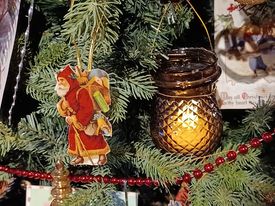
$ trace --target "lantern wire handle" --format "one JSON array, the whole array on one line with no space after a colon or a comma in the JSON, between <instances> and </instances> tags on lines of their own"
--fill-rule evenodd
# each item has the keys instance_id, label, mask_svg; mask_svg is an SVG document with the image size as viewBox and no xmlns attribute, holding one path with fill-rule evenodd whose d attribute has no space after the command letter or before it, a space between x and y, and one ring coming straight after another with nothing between
<instances>
[{"instance_id":1,"label":"lantern wire handle","mask_svg":"<svg viewBox=\"0 0 275 206\"><path fill-rule=\"evenodd\" d=\"M14 87L14 93L12 97L13 97L13 100L10 108L8 114L9 114L8 119L8 125L11 125L13 108L14 108L17 96L18 86L21 78L21 74L23 67L25 54L26 54L28 39L29 39L30 27L31 20L32 20L34 4L34 0L32 0L30 6L28 10L28 24L26 30L24 34L24 43L23 47L20 52L20 62L18 65L18 73L16 77L16 83Z\"/></svg>"},{"instance_id":2,"label":"lantern wire handle","mask_svg":"<svg viewBox=\"0 0 275 206\"><path fill-rule=\"evenodd\" d=\"M204 28L207 35L211 50L214 51L214 48L210 37L209 32L204 22L200 16L199 14L191 3L190 0L186 0L189 5L192 9L202 24Z\"/></svg>"}]
</instances>

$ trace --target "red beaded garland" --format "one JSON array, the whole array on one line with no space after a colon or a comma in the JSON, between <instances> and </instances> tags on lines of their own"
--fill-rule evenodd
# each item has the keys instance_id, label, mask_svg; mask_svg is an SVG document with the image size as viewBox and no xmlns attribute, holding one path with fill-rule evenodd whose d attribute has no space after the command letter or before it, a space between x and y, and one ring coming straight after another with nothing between
<instances>
[{"instance_id":1,"label":"red beaded garland","mask_svg":"<svg viewBox=\"0 0 275 206\"><path fill-rule=\"evenodd\" d=\"M51 180L52 178L51 174L48 173L46 177L48 180Z\"/></svg>"},{"instance_id":2,"label":"red beaded garland","mask_svg":"<svg viewBox=\"0 0 275 206\"><path fill-rule=\"evenodd\" d=\"M147 186L151 186L152 184L152 180L148 178L146 178L145 181L145 185Z\"/></svg>"},{"instance_id":3,"label":"red beaded garland","mask_svg":"<svg viewBox=\"0 0 275 206\"><path fill-rule=\"evenodd\" d=\"M95 181L94 176L89 176L88 180L89 178L89 182L94 182Z\"/></svg>"},{"instance_id":4,"label":"red beaded garland","mask_svg":"<svg viewBox=\"0 0 275 206\"><path fill-rule=\"evenodd\" d=\"M40 173L35 173L34 176L35 179L40 179L41 176Z\"/></svg>"},{"instance_id":5,"label":"red beaded garland","mask_svg":"<svg viewBox=\"0 0 275 206\"><path fill-rule=\"evenodd\" d=\"M255 148L259 148L261 146L261 142L260 139L256 138L252 138L254 139L251 139L250 143L251 147Z\"/></svg>"},{"instance_id":6,"label":"red beaded garland","mask_svg":"<svg viewBox=\"0 0 275 206\"><path fill-rule=\"evenodd\" d=\"M182 178L177 178L176 181L177 186L178 185L182 184L183 180Z\"/></svg>"},{"instance_id":7,"label":"red beaded garland","mask_svg":"<svg viewBox=\"0 0 275 206\"><path fill-rule=\"evenodd\" d=\"M141 177L140 179L139 177L136 181L136 185L138 186L142 186L143 184Z\"/></svg>"},{"instance_id":8,"label":"red beaded garland","mask_svg":"<svg viewBox=\"0 0 275 206\"><path fill-rule=\"evenodd\" d=\"M195 169L193 172L193 174L196 179L200 179L203 175L203 172L199 169Z\"/></svg>"},{"instance_id":9,"label":"red beaded garland","mask_svg":"<svg viewBox=\"0 0 275 206\"><path fill-rule=\"evenodd\" d=\"M238 149L239 153L243 154L247 154L248 152L248 147L244 144L240 144L242 145L239 145Z\"/></svg>"},{"instance_id":10,"label":"red beaded garland","mask_svg":"<svg viewBox=\"0 0 275 206\"><path fill-rule=\"evenodd\" d=\"M264 133L263 133L261 137L262 137L263 140L267 143L271 142L273 138L272 135L272 133L266 132Z\"/></svg>"},{"instance_id":11,"label":"red beaded garland","mask_svg":"<svg viewBox=\"0 0 275 206\"><path fill-rule=\"evenodd\" d=\"M130 186L134 186L136 182L137 181L133 178L129 178L128 181L127 181Z\"/></svg>"},{"instance_id":12,"label":"red beaded garland","mask_svg":"<svg viewBox=\"0 0 275 206\"><path fill-rule=\"evenodd\" d=\"M156 188L157 186L158 188L159 184L158 180L153 180L153 184Z\"/></svg>"},{"instance_id":13,"label":"red beaded garland","mask_svg":"<svg viewBox=\"0 0 275 206\"><path fill-rule=\"evenodd\" d=\"M227 155L228 160L232 161L230 160L235 160L237 156L237 153L234 151L229 151L227 154Z\"/></svg>"},{"instance_id":14,"label":"red beaded garland","mask_svg":"<svg viewBox=\"0 0 275 206\"><path fill-rule=\"evenodd\" d=\"M118 184L123 185L124 185L125 182L127 182L127 179L123 178L119 178L118 180Z\"/></svg>"},{"instance_id":15,"label":"red beaded garland","mask_svg":"<svg viewBox=\"0 0 275 206\"><path fill-rule=\"evenodd\" d=\"M110 182L114 184L118 184L118 179L114 177L113 176L110 180Z\"/></svg>"},{"instance_id":16,"label":"red beaded garland","mask_svg":"<svg viewBox=\"0 0 275 206\"><path fill-rule=\"evenodd\" d=\"M209 163L208 162L205 166L204 164L204 170L209 173L213 171L214 169L214 168L213 164Z\"/></svg>"},{"instance_id":17,"label":"red beaded garland","mask_svg":"<svg viewBox=\"0 0 275 206\"><path fill-rule=\"evenodd\" d=\"M104 176L103 179L104 184L105 183L109 183L110 182L110 178L108 176Z\"/></svg>"},{"instance_id":18,"label":"red beaded garland","mask_svg":"<svg viewBox=\"0 0 275 206\"><path fill-rule=\"evenodd\" d=\"M136 178L130 178L127 180L123 178L114 178L116 177L111 178L107 176L101 177L103 176L69 176L70 180L76 182L90 182L94 181L107 183L118 184L123 184L126 180L130 186L136 185L139 186L145 185L148 186L154 185L155 186L159 186L159 182L157 180L153 180L149 178L140 178L134 179ZM243 154L247 154L249 149L249 145L253 148L259 148L262 143L260 142L264 141L268 143L272 141L275 134L275 128L273 132L266 132L261 135L262 139L256 138L251 139L248 145L244 144L239 145L238 152L234 151L230 151L226 154L227 160L235 160L238 154L238 153ZM34 171L28 171L11 168L7 166L0 166L0 171L6 172L12 174L19 176L43 180L43 179L51 181L52 177L50 173L42 173ZM185 173L181 178L176 179L176 184L180 184L183 182L187 183L191 183L192 177L189 173ZM203 170L198 169L193 170L193 175L196 179L200 179L203 175ZM204 171L209 173L214 170L214 165L211 163L207 163L204 167ZM225 157L219 157L215 161L217 167L225 162Z\"/></svg>"},{"instance_id":19,"label":"red beaded garland","mask_svg":"<svg viewBox=\"0 0 275 206\"><path fill-rule=\"evenodd\" d=\"M40 176L41 179L47 179L44 177L46 177L45 173L41 173Z\"/></svg>"},{"instance_id":20,"label":"red beaded garland","mask_svg":"<svg viewBox=\"0 0 275 206\"><path fill-rule=\"evenodd\" d=\"M225 162L225 159L222 157L218 157L215 161L216 165L219 166Z\"/></svg>"},{"instance_id":21,"label":"red beaded garland","mask_svg":"<svg viewBox=\"0 0 275 206\"><path fill-rule=\"evenodd\" d=\"M189 173L185 173L183 176L183 181L186 183L190 183L192 179L192 177Z\"/></svg>"}]
</instances>

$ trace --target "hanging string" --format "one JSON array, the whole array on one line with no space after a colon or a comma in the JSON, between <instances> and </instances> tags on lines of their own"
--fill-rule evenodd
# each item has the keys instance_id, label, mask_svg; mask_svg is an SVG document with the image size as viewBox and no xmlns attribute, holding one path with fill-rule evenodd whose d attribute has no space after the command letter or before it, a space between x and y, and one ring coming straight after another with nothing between
<instances>
[{"instance_id":1,"label":"hanging string","mask_svg":"<svg viewBox=\"0 0 275 206\"><path fill-rule=\"evenodd\" d=\"M153 53L156 48L155 49L156 45L155 45L157 37L161 29L161 26L164 20L164 18L166 15L170 6L171 2L169 4L164 6L164 10L159 23L157 28L155 28L156 30L155 36L153 40L152 47L150 53L150 54L154 54ZM169 59L169 57L164 57L167 59Z\"/></svg>"},{"instance_id":2,"label":"hanging string","mask_svg":"<svg viewBox=\"0 0 275 206\"><path fill-rule=\"evenodd\" d=\"M29 38L30 26L31 18L32 20L33 10L34 0L31 0L31 2L30 6L28 10L28 23L27 28L24 34L25 35L23 48L21 50L20 59L21 57L20 62L18 65L18 73L16 77L16 86L15 84L14 89L13 100L11 106L9 110L8 124L11 125L13 108L14 108L17 96L18 87L21 76L21 74L23 67L24 58L26 53L28 40Z\"/></svg>"},{"instance_id":3,"label":"hanging string","mask_svg":"<svg viewBox=\"0 0 275 206\"><path fill-rule=\"evenodd\" d=\"M189 5L192 9L202 24L204 28L207 35L211 50L214 51L214 47L213 47L209 32L204 22L194 7L189 0L186 0Z\"/></svg>"}]
</instances>

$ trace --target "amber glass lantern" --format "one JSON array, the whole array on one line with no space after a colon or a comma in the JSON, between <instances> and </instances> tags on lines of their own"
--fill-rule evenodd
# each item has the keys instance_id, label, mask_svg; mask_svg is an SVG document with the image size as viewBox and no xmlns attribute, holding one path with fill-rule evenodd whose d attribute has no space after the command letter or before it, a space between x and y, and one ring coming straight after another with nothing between
<instances>
[{"instance_id":1,"label":"amber glass lantern","mask_svg":"<svg viewBox=\"0 0 275 206\"><path fill-rule=\"evenodd\" d=\"M220 138L222 130L222 118L215 96L216 88L215 83L221 73L221 69L217 64L217 58L214 53L203 48L183 48L174 50L168 55L170 60L165 60L161 62L161 67L155 76L155 80L159 89L156 98L155 109L153 113L151 128L152 137L155 144L166 151L185 154L191 154L197 156L202 156L207 154L214 150L220 142Z\"/></svg>"}]
</instances>

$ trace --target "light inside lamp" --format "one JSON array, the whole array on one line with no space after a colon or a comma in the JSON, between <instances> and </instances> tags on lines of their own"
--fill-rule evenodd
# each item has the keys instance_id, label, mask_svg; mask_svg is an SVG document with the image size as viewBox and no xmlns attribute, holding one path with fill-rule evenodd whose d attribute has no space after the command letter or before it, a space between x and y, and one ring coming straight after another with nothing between
<instances>
[{"instance_id":1,"label":"light inside lamp","mask_svg":"<svg viewBox=\"0 0 275 206\"><path fill-rule=\"evenodd\" d=\"M197 108L198 102L195 100L191 100L188 104L184 105L182 109L183 110L182 115L182 126L186 128L193 129L195 129L197 127L198 123L198 119L199 119L197 114L198 112L198 106Z\"/></svg>"}]
</instances>

